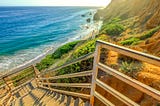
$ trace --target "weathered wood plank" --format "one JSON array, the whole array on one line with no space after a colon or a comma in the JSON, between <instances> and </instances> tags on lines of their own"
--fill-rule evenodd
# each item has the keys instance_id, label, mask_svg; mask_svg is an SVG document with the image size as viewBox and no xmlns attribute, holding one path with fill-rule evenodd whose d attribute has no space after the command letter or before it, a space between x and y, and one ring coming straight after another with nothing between
<instances>
[{"instance_id":1,"label":"weathered wood plank","mask_svg":"<svg viewBox=\"0 0 160 106\"><path fill-rule=\"evenodd\" d=\"M137 51L124 47L120 46L110 43L99 40L98 39L97 43L102 45L102 47L107 49L112 50L119 53L124 55L127 56L131 57L135 59L149 63L157 66L160 66L160 58L155 56L144 53Z\"/></svg>"},{"instance_id":2,"label":"weathered wood plank","mask_svg":"<svg viewBox=\"0 0 160 106\"><path fill-rule=\"evenodd\" d=\"M148 95L154 98L159 101L160 101L160 91L159 91L144 84L130 77L129 77L126 75L122 73L107 66L101 63L99 63L98 66L100 69L109 74L112 75L122 81L130 85L140 91L147 94Z\"/></svg>"},{"instance_id":3,"label":"weathered wood plank","mask_svg":"<svg viewBox=\"0 0 160 106\"><path fill-rule=\"evenodd\" d=\"M68 87L74 87L87 88L91 88L91 83L40 83L43 85L55 86Z\"/></svg>"},{"instance_id":4,"label":"weathered wood plank","mask_svg":"<svg viewBox=\"0 0 160 106\"><path fill-rule=\"evenodd\" d=\"M62 75L52 77L46 78L37 78L40 80L48 80L46 79L53 80L58 79L69 78L80 77L93 75L92 74L93 71L91 70L89 71L87 71L75 73Z\"/></svg>"},{"instance_id":5,"label":"weathered wood plank","mask_svg":"<svg viewBox=\"0 0 160 106\"><path fill-rule=\"evenodd\" d=\"M104 83L101 81L97 79L96 80L96 84L102 88L106 91L111 94L118 99L124 103L128 106L140 106L140 105L136 103L127 97L117 91Z\"/></svg>"}]
</instances>

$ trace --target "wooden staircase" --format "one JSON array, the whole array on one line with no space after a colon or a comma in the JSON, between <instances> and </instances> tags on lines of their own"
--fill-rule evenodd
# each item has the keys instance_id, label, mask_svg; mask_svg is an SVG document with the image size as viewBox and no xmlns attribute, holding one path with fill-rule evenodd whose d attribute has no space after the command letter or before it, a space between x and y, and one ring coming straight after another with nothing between
<instances>
[{"instance_id":1,"label":"wooden staircase","mask_svg":"<svg viewBox=\"0 0 160 106\"><path fill-rule=\"evenodd\" d=\"M34 89L26 95L17 99L16 101L12 102L11 106L89 106L89 102L87 101L83 101L82 99L78 98L73 98L72 96L68 96L61 94L51 91L43 89L37 88L35 89Z\"/></svg>"},{"instance_id":2,"label":"wooden staircase","mask_svg":"<svg viewBox=\"0 0 160 106\"><path fill-rule=\"evenodd\" d=\"M128 97L117 90L108 85L102 81L97 77L98 75L99 69L104 72L108 75L112 76L134 88L143 93L145 94L143 95L149 95L151 99L152 98L157 101L157 102L159 106L160 100L160 91L157 90L138 81L104 64L100 62L100 56L102 47L103 48L114 51L129 57L134 58L147 63L150 64L160 67L160 58L143 53L139 52L126 48L109 43L102 41L97 41L96 44L96 48L95 53L91 53L63 65L43 72L39 72L34 65L30 66L33 67L35 76L31 79L24 83L16 87L13 87L13 84L12 77L17 75L17 73L20 73L22 68L19 68L19 70L13 71L0 76L0 79L3 80L3 84L0 88L0 106L91 106L96 106L95 103L95 99L97 99L105 105L108 106L115 106L115 104L109 100L104 97L104 94L99 93L96 89L97 86L101 88L107 92L108 93L114 96L114 97L128 106L140 106L139 102L137 102ZM94 57L93 68L93 70L87 70L82 72L66 74L65 75L53 76L48 73L53 72L79 62L89 59ZM85 76L90 76L92 77L92 81L88 83L58 83L51 81L53 80L73 78L80 77L87 77ZM59 89L59 87L62 88L66 87L75 88L83 88L90 89L90 94L86 94L81 92L68 91L64 89Z\"/></svg>"}]
</instances>

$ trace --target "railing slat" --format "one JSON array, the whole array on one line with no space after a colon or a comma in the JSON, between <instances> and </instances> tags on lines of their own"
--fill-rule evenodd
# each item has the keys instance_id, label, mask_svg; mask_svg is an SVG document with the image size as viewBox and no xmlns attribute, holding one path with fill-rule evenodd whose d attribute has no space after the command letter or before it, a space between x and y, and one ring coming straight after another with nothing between
<instances>
[{"instance_id":1,"label":"railing slat","mask_svg":"<svg viewBox=\"0 0 160 106\"><path fill-rule=\"evenodd\" d=\"M37 75L42 75L47 73L48 72L52 71L56 71L65 67L69 66L78 62L80 62L87 59L92 58L94 55L94 53L90 53L88 54L83 56L78 58L79 59L74 60L71 62L64 64L61 66L55 67L57 68L50 69L40 73L40 74Z\"/></svg>"},{"instance_id":2,"label":"railing slat","mask_svg":"<svg viewBox=\"0 0 160 106\"><path fill-rule=\"evenodd\" d=\"M129 106L141 106L139 105L127 97L115 90L101 81L97 79L96 80L96 84L102 88L106 91L111 94L118 99L124 103Z\"/></svg>"},{"instance_id":3,"label":"railing slat","mask_svg":"<svg viewBox=\"0 0 160 106\"><path fill-rule=\"evenodd\" d=\"M86 94L78 93L67 91L55 89L42 86L39 87L50 90L52 90L52 91L64 94L73 96L86 99L90 99L90 95Z\"/></svg>"},{"instance_id":4,"label":"railing slat","mask_svg":"<svg viewBox=\"0 0 160 106\"><path fill-rule=\"evenodd\" d=\"M60 79L67 78L80 77L93 75L92 74L93 71L91 70L92 71L87 71L75 73L62 75L52 77L46 78L37 78L40 80L47 80L47 79L51 80Z\"/></svg>"},{"instance_id":5,"label":"railing slat","mask_svg":"<svg viewBox=\"0 0 160 106\"><path fill-rule=\"evenodd\" d=\"M94 96L107 106L116 106L113 104L101 95L97 92L95 90L94 95Z\"/></svg>"},{"instance_id":6,"label":"railing slat","mask_svg":"<svg viewBox=\"0 0 160 106\"><path fill-rule=\"evenodd\" d=\"M48 85L55 86L68 87L75 87L86 88L90 88L91 87L91 83L40 83L43 85Z\"/></svg>"},{"instance_id":7,"label":"railing slat","mask_svg":"<svg viewBox=\"0 0 160 106\"><path fill-rule=\"evenodd\" d=\"M33 77L32 79L16 87L11 90L12 93L19 89L20 88L28 84L34 80Z\"/></svg>"},{"instance_id":8,"label":"railing slat","mask_svg":"<svg viewBox=\"0 0 160 106\"><path fill-rule=\"evenodd\" d=\"M124 74L113 69L101 63L99 63L98 66L100 69L109 74L112 75L122 81L130 85L138 90L140 90L142 92L146 93L146 94L151 96L156 99L160 101L160 91L159 91L148 86L132 78L127 76L128 75L124 75Z\"/></svg>"},{"instance_id":9,"label":"railing slat","mask_svg":"<svg viewBox=\"0 0 160 106\"><path fill-rule=\"evenodd\" d=\"M120 46L106 42L99 40L98 39L97 43L101 44L103 48L104 48L115 51L116 52L117 52L126 56L132 57L132 58L140 60L154 65L159 66L160 66L160 58L159 58L155 56L144 53L130 49L129 49L125 47Z\"/></svg>"}]
</instances>

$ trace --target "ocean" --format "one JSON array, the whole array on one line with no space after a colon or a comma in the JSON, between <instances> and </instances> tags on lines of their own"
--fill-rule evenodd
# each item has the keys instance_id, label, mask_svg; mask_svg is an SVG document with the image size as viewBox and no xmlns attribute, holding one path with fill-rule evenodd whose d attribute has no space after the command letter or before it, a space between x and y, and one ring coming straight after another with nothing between
<instances>
[{"instance_id":1,"label":"ocean","mask_svg":"<svg viewBox=\"0 0 160 106\"><path fill-rule=\"evenodd\" d=\"M0 7L0 71L8 71L20 65L22 65L38 57L43 54L44 54L50 50L54 51L56 48L66 43L71 41L78 40L90 33L90 31L94 29L94 22L92 21L94 13L96 12L97 8L98 7ZM91 18L91 22L89 23L85 20L89 18ZM90 27L89 28L85 28L86 24Z\"/></svg>"}]
</instances>

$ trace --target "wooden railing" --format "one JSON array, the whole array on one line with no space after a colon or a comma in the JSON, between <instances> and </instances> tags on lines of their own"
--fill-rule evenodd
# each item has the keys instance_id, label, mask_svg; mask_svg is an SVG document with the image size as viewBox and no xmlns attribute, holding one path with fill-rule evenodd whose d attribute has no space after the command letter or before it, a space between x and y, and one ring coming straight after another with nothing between
<instances>
[{"instance_id":1,"label":"wooden railing","mask_svg":"<svg viewBox=\"0 0 160 106\"><path fill-rule=\"evenodd\" d=\"M68 74L56 76L50 77L43 77L43 75L48 73L52 71L54 72L58 70L66 67L76 63L80 62L84 60L86 60L90 58L93 58L94 57L94 53L89 53L91 54L88 54L70 62L63 65L50 70L48 70L42 73L37 74L37 78L36 80L38 81L38 85L39 87L51 90L57 92L64 94L73 96L78 97L80 97L86 99L90 99L90 95L86 94L79 93L68 91L60 90L52 88L55 87L63 87L78 88L89 88L90 90L91 86L91 83L53 83L49 80L55 80L69 78L83 77L88 76L92 76L93 71L92 70L86 71L75 73Z\"/></svg>"},{"instance_id":2,"label":"wooden railing","mask_svg":"<svg viewBox=\"0 0 160 106\"><path fill-rule=\"evenodd\" d=\"M132 57L132 58L140 60L144 62L145 62L158 66L160 66L160 58L143 53L133 50L119 46L109 43L102 41L97 41L96 44L96 50L94 58L94 64L93 71L92 82L91 95L90 102L92 105L93 106L94 104L94 99L95 97L105 104L106 105L114 106L114 104L107 100L104 96L104 95L99 94L96 90L96 85L97 85L102 88L106 91L111 94L118 99L124 103L129 106L139 106L139 104L133 101L132 100L121 93L117 91L108 85L101 81L97 78L98 70L99 69L100 69L110 75L111 75L120 80L123 82L124 82L142 92L152 97L158 101L160 101L160 91L159 91L148 86L132 78L127 76L128 75L123 74L120 72L107 66L100 62L100 52L102 48L106 48L106 49L120 53L126 56Z\"/></svg>"},{"instance_id":3,"label":"wooden railing","mask_svg":"<svg viewBox=\"0 0 160 106\"><path fill-rule=\"evenodd\" d=\"M26 67L26 68L22 70L18 70L14 72L16 73L10 72L9 72L6 74L0 76L0 83L2 83L1 87L0 88L0 94L1 92L0 101L0 105L5 106L9 106L12 101L16 99L15 94L18 93L23 90L26 93L30 91L27 89L23 89L27 87L25 86L32 81L35 75L30 79L27 80L29 81L25 80L27 82L24 82L24 81L20 83L17 85L14 84L18 82L17 79L13 79L17 77L17 76L21 76L22 75L21 71L22 72L27 68L28 68L30 67ZM20 81L26 78L27 77L29 76L27 75L33 74L35 73L34 70L30 71L24 74L27 74L21 77L23 78L19 78L18 80L20 80ZM30 66L31 68L34 66ZM21 93L20 95L22 96Z\"/></svg>"},{"instance_id":4,"label":"wooden railing","mask_svg":"<svg viewBox=\"0 0 160 106\"><path fill-rule=\"evenodd\" d=\"M135 102L120 92L116 90L99 79L97 78L99 69L110 75L111 75L123 82L124 82L129 85L141 92L150 96L155 99L155 100L160 101L160 91L159 91L144 84L110 67L100 62L100 59L101 49L104 48L121 54L144 62L158 66L160 66L160 58L143 53L133 50L119 46L109 43L102 41L97 41L96 44L96 48L95 53L91 53L87 55L83 56L78 59L72 61L63 65L40 73L36 68L37 67L33 66L35 74L35 80L38 87L50 90L64 94L82 98L90 100L90 105L94 106L95 98L99 99L101 102L108 106L115 106L115 104L105 98L105 96L99 93L96 89L97 86L101 87L103 90L109 93L119 100L125 104L129 106L139 106L139 104ZM47 73L53 72L71 65L93 57L94 57L93 68L92 70L85 71L76 73L72 73L63 75L55 76L46 76ZM58 83L51 81L54 80L63 79L81 77L85 77L87 76L92 76L92 81L89 83ZM1 79L3 79L6 85L9 89L6 96L10 94L11 96L25 85L26 84L23 84L13 89L8 85L8 81L4 79L9 76L12 75L16 74L12 72L2 76L0 76ZM57 87L83 88L91 89L90 90L90 94L85 94L78 92L73 92L69 91L61 90ZM15 73L21 72L19 70ZM3 85L2 88L4 87Z\"/></svg>"}]
</instances>

